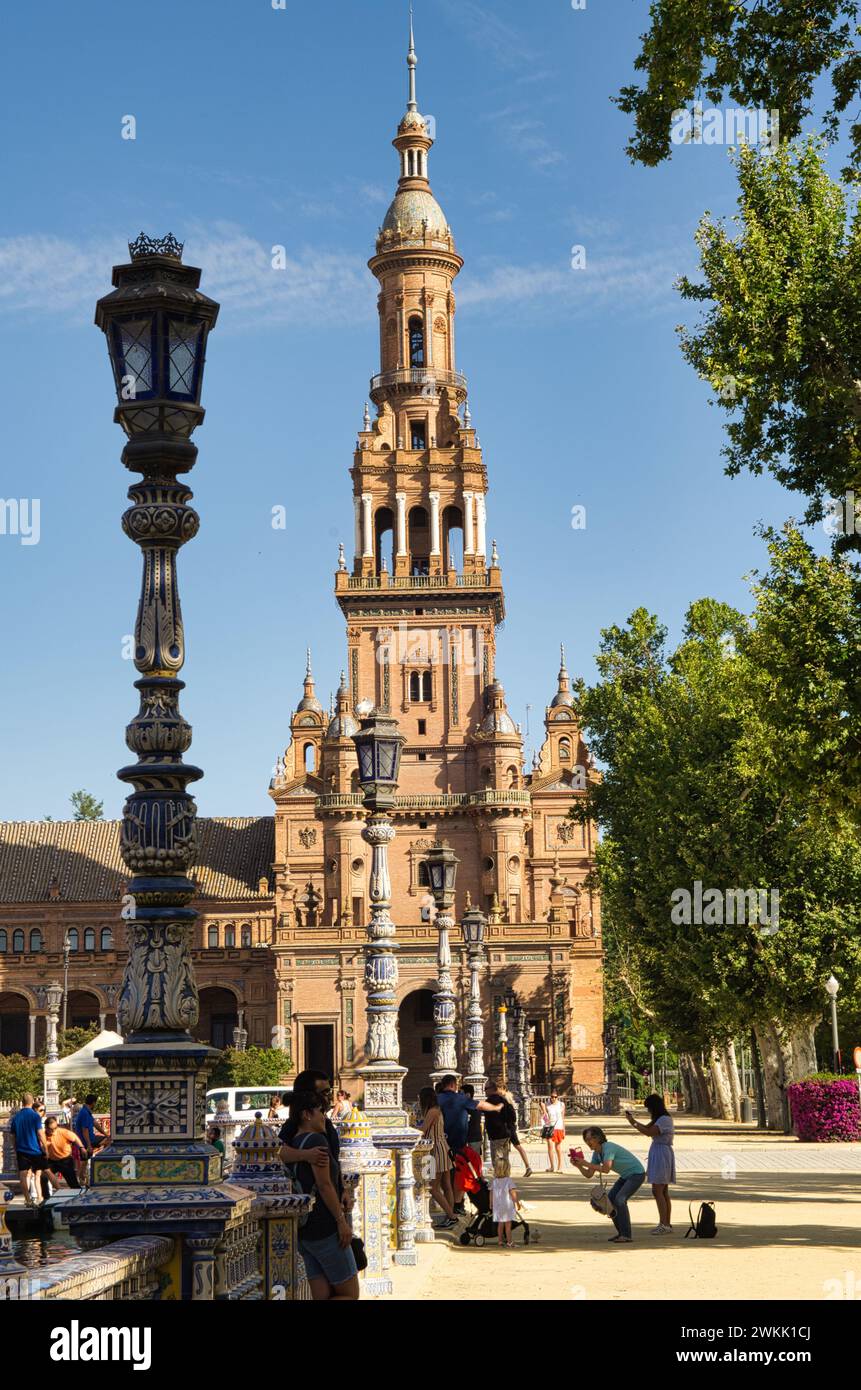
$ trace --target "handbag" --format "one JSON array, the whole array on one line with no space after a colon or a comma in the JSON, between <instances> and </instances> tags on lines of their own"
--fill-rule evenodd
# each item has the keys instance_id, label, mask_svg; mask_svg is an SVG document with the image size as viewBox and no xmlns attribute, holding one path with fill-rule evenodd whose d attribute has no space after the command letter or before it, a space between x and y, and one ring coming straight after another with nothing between
<instances>
[{"instance_id":1,"label":"handbag","mask_svg":"<svg viewBox=\"0 0 861 1390\"><path fill-rule=\"evenodd\" d=\"M546 1140L552 1138L554 1131L554 1126L551 1124L543 1124L541 1130L540 1138Z\"/></svg>"},{"instance_id":2,"label":"handbag","mask_svg":"<svg viewBox=\"0 0 861 1390\"><path fill-rule=\"evenodd\" d=\"M591 1188L589 1196L590 1204L593 1210L611 1219L616 1213L605 1185L602 1175L598 1184Z\"/></svg>"},{"instance_id":3,"label":"handbag","mask_svg":"<svg viewBox=\"0 0 861 1390\"><path fill-rule=\"evenodd\" d=\"M361 1237L353 1236L351 1242L351 1246L358 1271L360 1272L366 1269L368 1265L368 1259L365 1249L364 1242Z\"/></svg>"}]
</instances>

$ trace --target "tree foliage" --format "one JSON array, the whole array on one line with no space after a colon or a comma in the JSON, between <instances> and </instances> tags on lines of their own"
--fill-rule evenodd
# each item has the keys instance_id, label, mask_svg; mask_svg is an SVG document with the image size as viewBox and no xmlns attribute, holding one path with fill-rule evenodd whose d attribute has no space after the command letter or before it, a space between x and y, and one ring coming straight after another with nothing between
<instances>
[{"instance_id":1,"label":"tree foliage","mask_svg":"<svg viewBox=\"0 0 861 1390\"><path fill-rule=\"evenodd\" d=\"M712 305L696 331L679 329L684 356L714 389L727 416L727 473L770 471L782 484L810 498L807 520L822 517L826 498L861 490L861 219L856 203L827 175L820 146L812 140L767 155L743 146L735 156L740 187L736 236L706 214L697 233L703 279L696 283L684 276L679 282L683 298ZM853 518L841 525L835 549L861 549Z\"/></svg>"},{"instance_id":2,"label":"tree foliage","mask_svg":"<svg viewBox=\"0 0 861 1390\"><path fill-rule=\"evenodd\" d=\"M103 819L104 804L87 791L82 789L71 793L70 799L73 809L73 820L78 821L87 820L94 821Z\"/></svg>"},{"instance_id":3,"label":"tree foliage","mask_svg":"<svg viewBox=\"0 0 861 1390\"><path fill-rule=\"evenodd\" d=\"M861 846L859 841L857 775L853 801L847 769L858 756L859 722L851 699L858 617L854 578L845 561L818 557L791 526L781 535L767 533L771 567L754 585L756 609L753 619L709 598L692 603L679 648L667 652L665 629L644 609L602 634L598 684L577 690L580 714L590 747L605 769L578 815L597 818L605 834L596 856L616 992L629 995L636 1017L647 1017L681 1051L722 1043L752 1026L809 1033L824 1011L823 981L833 971L847 996L857 995L861 973ZM773 933L754 921L673 921L673 893L698 881L706 888L779 891L779 926Z\"/></svg>"},{"instance_id":4,"label":"tree foliage","mask_svg":"<svg viewBox=\"0 0 861 1390\"><path fill-rule=\"evenodd\" d=\"M209 1087L262 1086L276 1086L284 1081L291 1069L291 1058L284 1050L250 1047L242 1052L232 1048L223 1050L210 1079Z\"/></svg>"},{"instance_id":5,"label":"tree foliage","mask_svg":"<svg viewBox=\"0 0 861 1390\"><path fill-rule=\"evenodd\" d=\"M649 7L650 24L635 62L636 72L646 74L645 81L624 86L615 101L621 110L634 117L634 132L626 149L631 161L654 167L672 154L670 132L674 111L690 106L701 97L716 105L727 100L746 109L778 111L782 137L796 138L813 107L818 78L831 78L831 100L822 125L830 140L837 137L843 116L861 94L861 54L857 47L860 0L653 0ZM855 110L849 129L853 169L861 164L861 123Z\"/></svg>"}]
</instances>

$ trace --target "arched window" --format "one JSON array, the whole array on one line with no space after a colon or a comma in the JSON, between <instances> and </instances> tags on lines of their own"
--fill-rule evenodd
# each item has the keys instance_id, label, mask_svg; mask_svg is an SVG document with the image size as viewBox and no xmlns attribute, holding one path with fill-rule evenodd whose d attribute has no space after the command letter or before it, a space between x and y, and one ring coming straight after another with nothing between
<instances>
[{"instance_id":1,"label":"arched window","mask_svg":"<svg viewBox=\"0 0 861 1390\"><path fill-rule=\"evenodd\" d=\"M313 773L315 769L315 745L312 743L305 743L303 750L304 770L309 773Z\"/></svg>"},{"instance_id":2,"label":"arched window","mask_svg":"<svg viewBox=\"0 0 861 1390\"><path fill-rule=\"evenodd\" d=\"M421 682L420 673L416 672L411 672L409 682L410 700L413 704L421 701Z\"/></svg>"},{"instance_id":3,"label":"arched window","mask_svg":"<svg viewBox=\"0 0 861 1390\"><path fill-rule=\"evenodd\" d=\"M387 507L377 508L374 518L376 569L378 575L382 573L384 558L390 574L394 572L394 518L391 509Z\"/></svg>"},{"instance_id":4,"label":"arched window","mask_svg":"<svg viewBox=\"0 0 861 1390\"><path fill-rule=\"evenodd\" d=\"M207 944L209 948L218 948L218 930L217 926L210 926L208 929L207 940Z\"/></svg>"},{"instance_id":5,"label":"arched window","mask_svg":"<svg viewBox=\"0 0 861 1390\"><path fill-rule=\"evenodd\" d=\"M411 561L411 575L416 576L429 575L430 534L428 511L423 507L417 506L410 509L408 520L408 545Z\"/></svg>"},{"instance_id":6,"label":"arched window","mask_svg":"<svg viewBox=\"0 0 861 1390\"><path fill-rule=\"evenodd\" d=\"M360 785L358 769L353 769L350 776L351 793L355 794L359 794L361 790Z\"/></svg>"},{"instance_id":7,"label":"arched window","mask_svg":"<svg viewBox=\"0 0 861 1390\"><path fill-rule=\"evenodd\" d=\"M425 367L425 348L423 319L419 316L414 316L410 318L408 326L409 342L410 366L414 368Z\"/></svg>"},{"instance_id":8,"label":"arched window","mask_svg":"<svg viewBox=\"0 0 861 1390\"><path fill-rule=\"evenodd\" d=\"M560 762L570 762L571 758L571 741L567 738L561 738L559 745L559 756Z\"/></svg>"},{"instance_id":9,"label":"arched window","mask_svg":"<svg viewBox=\"0 0 861 1390\"><path fill-rule=\"evenodd\" d=\"M24 932L20 930L16 930L13 934L12 943L12 947L13 953L24 953Z\"/></svg>"},{"instance_id":10,"label":"arched window","mask_svg":"<svg viewBox=\"0 0 861 1390\"><path fill-rule=\"evenodd\" d=\"M509 789L516 789L519 784L519 773L516 766L509 766L508 773Z\"/></svg>"},{"instance_id":11,"label":"arched window","mask_svg":"<svg viewBox=\"0 0 861 1390\"><path fill-rule=\"evenodd\" d=\"M94 928L89 928L84 930L84 951L95 951L96 947L96 936Z\"/></svg>"},{"instance_id":12,"label":"arched window","mask_svg":"<svg viewBox=\"0 0 861 1390\"><path fill-rule=\"evenodd\" d=\"M114 949L113 932L110 927L102 927L100 935L100 949L103 951L110 951Z\"/></svg>"},{"instance_id":13,"label":"arched window","mask_svg":"<svg viewBox=\"0 0 861 1390\"><path fill-rule=\"evenodd\" d=\"M241 927L241 935L240 939L242 947L251 947L252 943L251 924L243 924Z\"/></svg>"},{"instance_id":14,"label":"arched window","mask_svg":"<svg viewBox=\"0 0 861 1390\"><path fill-rule=\"evenodd\" d=\"M76 952L79 950L79 934L77 929L73 928L66 933L66 939L70 952Z\"/></svg>"},{"instance_id":15,"label":"arched window","mask_svg":"<svg viewBox=\"0 0 861 1390\"><path fill-rule=\"evenodd\" d=\"M41 952L43 948L43 939L41 930L37 928L32 930L30 934L30 951L34 953Z\"/></svg>"},{"instance_id":16,"label":"arched window","mask_svg":"<svg viewBox=\"0 0 861 1390\"><path fill-rule=\"evenodd\" d=\"M225 947L230 948L235 948L235 928L233 924L230 924L225 927Z\"/></svg>"},{"instance_id":17,"label":"arched window","mask_svg":"<svg viewBox=\"0 0 861 1390\"><path fill-rule=\"evenodd\" d=\"M4 929L0 929L0 953L6 953L8 949L8 940L7 931Z\"/></svg>"},{"instance_id":18,"label":"arched window","mask_svg":"<svg viewBox=\"0 0 861 1390\"><path fill-rule=\"evenodd\" d=\"M429 670L422 673L422 702L429 703L432 701L432 674Z\"/></svg>"},{"instance_id":19,"label":"arched window","mask_svg":"<svg viewBox=\"0 0 861 1390\"><path fill-rule=\"evenodd\" d=\"M463 572L463 515L461 509L455 506L449 506L443 510L442 523L443 564L445 571L452 570Z\"/></svg>"}]
</instances>

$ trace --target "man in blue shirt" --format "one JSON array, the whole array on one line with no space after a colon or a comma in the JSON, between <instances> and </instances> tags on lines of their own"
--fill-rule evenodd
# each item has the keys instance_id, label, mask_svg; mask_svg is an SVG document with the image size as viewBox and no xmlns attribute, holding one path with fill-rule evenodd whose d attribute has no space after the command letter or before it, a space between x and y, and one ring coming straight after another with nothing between
<instances>
[{"instance_id":1,"label":"man in blue shirt","mask_svg":"<svg viewBox=\"0 0 861 1390\"><path fill-rule=\"evenodd\" d=\"M96 1134L102 1139L109 1138L95 1123L92 1107L96 1102L96 1097L93 1093L86 1097L73 1122L73 1128L88 1156L92 1157L96 1147Z\"/></svg>"},{"instance_id":2,"label":"man in blue shirt","mask_svg":"<svg viewBox=\"0 0 861 1390\"><path fill-rule=\"evenodd\" d=\"M34 1107L33 1094L25 1093L22 1100L22 1108L11 1117L10 1128L14 1138L20 1181L27 1206L35 1205L30 1190L31 1174L38 1174L49 1166L45 1133L42 1117ZM39 1178L36 1182L36 1205L42 1204L39 1190Z\"/></svg>"},{"instance_id":3,"label":"man in blue shirt","mask_svg":"<svg viewBox=\"0 0 861 1390\"><path fill-rule=\"evenodd\" d=\"M466 1146L469 1127L469 1118L471 1111L498 1112L503 1109L503 1104L495 1104L485 1100L476 1101L473 1097L457 1090L457 1078L453 1075L447 1075L442 1080L438 1098L443 1117L446 1136L450 1148L453 1154L457 1154Z\"/></svg>"}]
</instances>

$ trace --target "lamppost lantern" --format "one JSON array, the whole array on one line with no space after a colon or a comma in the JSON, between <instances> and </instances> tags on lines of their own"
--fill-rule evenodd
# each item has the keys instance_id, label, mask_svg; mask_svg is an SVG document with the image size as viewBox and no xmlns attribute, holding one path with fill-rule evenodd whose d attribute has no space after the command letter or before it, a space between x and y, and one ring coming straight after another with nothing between
<instances>
[{"instance_id":1,"label":"lamppost lantern","mask_svg":"<svg viewBox=\"0 0 861 1390\"><path fill-rule=\"evenodd\" d=\"M359 778L365 806L371 813L393 809L398 781L401 751L406 739L399 731L397 720L376 709L362 716L360 731L352 736L357 749Z\"/></svg>"},{"instance_id":2,"label":"lamppost lantern","mask_svg":"<svg viewBox=\"0 0 861 1390\"><path fill-rule=\"evenodd\" d=\"M513 1011L517 1002L517 997L512 986L509 985L504 995L506 1008L509 1012Z\"/></svg>"},{"instance_id":3,"label":"lamppost lantern","mask_svg":"<svg viewBox=\"0 0 861 1390\"><path fill-rule=\"evenodd\" d=\"M832 1000L835 1000L840 987L839 984L833 973L826 982L825 987L827 993Z\"/></svg>"},{"instance_id":4,"label":"lamppost lantern","mask_svg":"<svg viewBox=\"0 0 861 1390\"><path fill-rule=\"evenodd\" d=\"M479 908L473 906L464 915L462 921L462 931L466 945L471 949L479 949L483 946L486 926L486 918Z\"/></svg>"},{"instance_id":5,"label":"lamppost lantern","mask_svg":"<svg viewBox=\"0 0 861 1390\"><path fill-rule=\"evenodd\" d=\"M46 988L46 1000L48 1013L58 1015L63 996L63 989L59 982L54 981Z\"/></svg>"},{"instance_id":6,"label":"lamppost lantern","mask_svg":"<svg viewBox=\"0 0 861 1390\"><path fill-rule=\"evenodd\" d=\"M830 999L831 1007L832 1041L832 1065L835 1073L842 1073L842 1060L839 1039L836 998L840 987L838 982L832 973L825 984L825 989Z\"/></svg>"},{"instance_id":7,"label":"lamppost lantern","mask_svg":"<svg viewBox=\"0 0 861 1390\"><path fill-rule=\"evenodd\" d=\"M448 910L454 904L456 878L459 861L453 849L444 843L433 846L427 853L426 864L429 886L438 911Z\"/></svg>"},{"instance_id":8,"label":"lamppost lantern","mask_svg":"<svg viewBox=\"0 0 861 1390\"><path fill-rule=\"evenodd\" d=\"M143 435L188 438L203 418L204 411L200 404L207 337L216 320L219 305L198 290L201 270L181 263L183 247L171 234L155 240L142 234L128 246L132 262L112 268L113 291L98 301L95 322L106 335L118 402L114 417L130 439Z\"/></svg>"}]
</instances>

